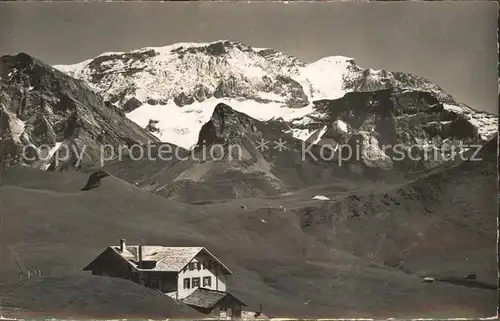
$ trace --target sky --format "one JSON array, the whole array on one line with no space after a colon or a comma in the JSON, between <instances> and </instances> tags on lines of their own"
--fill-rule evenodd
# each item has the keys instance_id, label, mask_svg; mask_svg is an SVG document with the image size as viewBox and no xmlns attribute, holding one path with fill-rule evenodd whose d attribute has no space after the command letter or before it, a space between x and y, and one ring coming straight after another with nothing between
<instances>
[{"instance_id":1,"label":"sky","mask_svg":"<svg viewBox=\"0 0 500 321\"><path fill-rule=\"evenodd\" d=\"M498 7L495 2L311 2L282 3L262 2L195 2L22 2L0 3L0 43L2 54L14 54L24 51L50 64L71 64L111 51L126 51L148 46L161 46L181 42L208 42L223 39L238 41L251 46L273 48L297 57L308 63L327 56L338 55L352 57L360 67L413 73L428 78L460 101L476 109L498 113L497 18Z\"/></svg>"}]
</instances>

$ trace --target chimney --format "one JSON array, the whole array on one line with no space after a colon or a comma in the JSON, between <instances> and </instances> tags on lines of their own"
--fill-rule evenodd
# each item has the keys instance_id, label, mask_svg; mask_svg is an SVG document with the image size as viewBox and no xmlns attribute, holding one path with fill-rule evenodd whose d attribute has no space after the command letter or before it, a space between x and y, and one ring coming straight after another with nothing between
<instances>
[{"instance_id":1,"label":"chimney","mask_svg":"<svg viewBox=\"0 0 500 321\"><path fill-rule=\"evenodd\" d=\"M142 268L142 245L139 245L138 248L138 267L141 268Z\"/></svg>"},{"instance_id":2,"label":"chimney","mask_svg":"<svg viewBox=\"0 0 500 321\"><path fill-rule=\"evenodd\" d=\"M125 239L121 239L120 242L120 251L123 252L125 251L126 247L126 243Z\"/></svg>"}]
</instances>

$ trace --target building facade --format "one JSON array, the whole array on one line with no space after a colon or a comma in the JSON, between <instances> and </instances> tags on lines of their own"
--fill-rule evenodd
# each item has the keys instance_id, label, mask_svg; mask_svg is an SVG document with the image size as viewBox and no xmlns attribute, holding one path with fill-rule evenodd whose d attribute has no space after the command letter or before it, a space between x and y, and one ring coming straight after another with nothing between
<instances>
[{"instance_id":1,"label":"building facade","mask_svg":"<svg viewBox=\"0 0 500 321\"><path fill-rule=\"evenodd\" d=\"M170 296L175 295L180 299L182 299L186 297L198 288L202 287L210 290L225 292L228 272L231 273L229 270L225 270L225 268L211 257L206 251L200 251L178 274L177 293L169 294Z\"/></svg>"},{"instance_id":2,"label":"building facade","mask_svg":"<svg viewBox=\"0 0 500 321\"><path fill-rule=\"evenodd\" d=\"M129 246L122 239L119 246L109 246L89 264L85 267L83 271L91 271L93 275L123 278L162 292L175 300L186 301L186 304L202 312L213 314L215 310L225 314L228 309L240 316L243 303L228 292L226 284L228 278L233 272L214 255L204 247L171 247L144 245L135 245Z\"/></svg>"}]
</instances>

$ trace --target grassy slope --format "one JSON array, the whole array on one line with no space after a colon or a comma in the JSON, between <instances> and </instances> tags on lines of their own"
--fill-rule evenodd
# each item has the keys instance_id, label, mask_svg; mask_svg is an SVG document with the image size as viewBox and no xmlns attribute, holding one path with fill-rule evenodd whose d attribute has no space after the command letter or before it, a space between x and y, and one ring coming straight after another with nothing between
<instances>
[{"instance_id":1,"label":"grassy slope","mask_svg":"<svg viewBox=\"0 0 500 321\"><path fill-rule=\"evenodd\" d=\"M426 315L435 317L454 316L491 316L495 311L495 291L469 288L444 283L422 284L419 274L405 273L398 268L386 266L376 257L371 257L344 244L366 244L366 248L373 247L374 241L371 234L359 234L343 243L333 244L304 230L299 216L289 210L284 213L277 204L299 208L309 204L311 190L306 192L303 197L299 193L282 201L278 199L257 199L235 200L225 203L199 206L177 203L143 191L132 185L113 177L104 178L100 187L84 192L79 190L87 178L79 173L44 173L31 170L11 168L5 175L4 203L1 210L6 213L5 224L9 227L4 237L9 250L4 254L6 269L12 279L18 278L14 257L18 257L24 269L41 269L45 276L75 278L83 267L109 244L116 244L123 236L130 243L207 246L233 269L235 274L230 283L230 289L254 310L262 302L265 314L301 316L379 316L410 317ZM61 289L60 301L53 301L53 307L64 307L68 305L66 290ZM71 311L91 312L80 302L71 304ZM441 265L439 260L429 259L429 266L438 270ZM394 240L389 244L397 244L398 238L389 232L384 238ZM378 228L375 218L365 218L366 223ZM127 293L127 288L116 292L117 298ZM81 301L93 300L91 296L82 296ZM433 242L439 246L441 240L434 237ZM426 260L425 256L414 256L419 260ZM386 259L397 258L388 254ZM246 209L240 207L241 203L247 205ZM118 301L114 307L119 311ZM113 309L107 307L106 314Z\"/></svg>"}]
</instances>

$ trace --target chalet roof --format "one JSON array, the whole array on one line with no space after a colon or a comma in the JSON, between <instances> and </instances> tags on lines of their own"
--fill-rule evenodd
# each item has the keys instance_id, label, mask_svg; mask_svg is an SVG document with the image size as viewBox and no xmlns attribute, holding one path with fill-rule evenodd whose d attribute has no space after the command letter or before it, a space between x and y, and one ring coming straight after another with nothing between
<instances>
[{"instance_id":1,"label":"chalet roof","mask_svg":"<svg viewBox=\"0 0 500 321\"><path fill-rule=\"evenodd\" d=\"M228 268L210 252L205 247L171 247L144 245L142 247L142 258L143 262L152 261L156 263L153 268L144 269L138 269L138 263L139 259L138 254L139 245L135 245L131 246L126 246L123 252L120 250L120 246L110 246L113 250L125 259L137 270L157 271L168 272L179 272L197 255L202 251L219 263L226 271L227 273L232 274L232 271Z\"/></svg>"},{"instance_id":2,"label":"chalet roof","mask_svg":"<svg viewBox=\"0 0 500 321\"><path fill-rule=\"evenodd\" d=\"M194 291L188 296L182 300L183 303L191 306L209 309L213 308L220 301L224 298L227 297L232 300L234 300L240 303L245 306L247 306L244 303L231 294L227 292L216 291L204 288L199 288Z\"/></svg>"},{"instance_id":3,"label":"chalet roof","mask_svg":"<svg viewBox=\"0 0 500 321\"><path fill-rule=\"evenodd\" d=\"M155 270L170 271L179 271L183 269L185 265L200 252L204 248L200 247L174 247L152 246L144 245L142 248L142 257L143 261L152 261L156 262ZM139 246L126 246L126 250L122 252L119 246L112 246L114 250L124 258L135 263L139 261L138 252Z\"/></svg>"}]
</instances>

